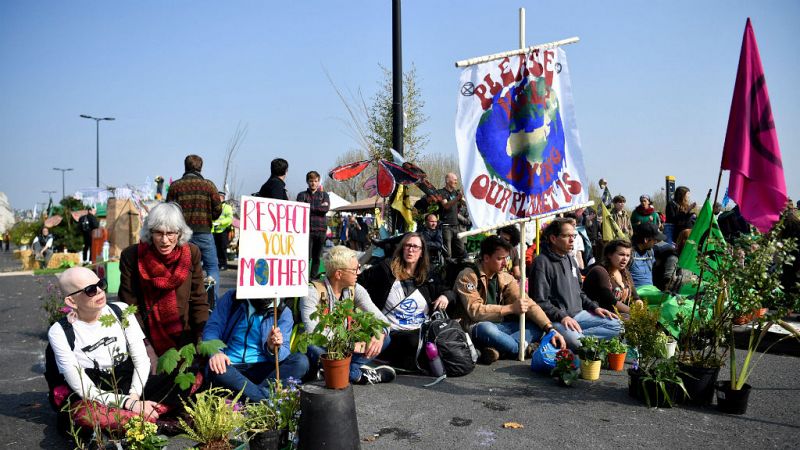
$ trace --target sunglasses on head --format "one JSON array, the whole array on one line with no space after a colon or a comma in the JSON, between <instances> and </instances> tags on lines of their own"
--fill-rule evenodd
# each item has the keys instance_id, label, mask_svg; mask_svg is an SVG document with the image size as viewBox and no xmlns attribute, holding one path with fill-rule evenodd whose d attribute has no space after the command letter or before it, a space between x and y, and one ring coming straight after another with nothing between
<instances>
[{"instance_id":1,"label":"sunglasses on head","mask_svg":"<svg viewBox=\"0 0 800 450\"><path fill-rule=\"evenodd\" d=\"M98 281L97 283L89 285L72 293L68 294L68 296L72 296L77 294L81 292L85 293L88 297L92 297L96 295L99 289L104 290L107 288L107 281L103 278Z\"/></svg>"}]
</instances>

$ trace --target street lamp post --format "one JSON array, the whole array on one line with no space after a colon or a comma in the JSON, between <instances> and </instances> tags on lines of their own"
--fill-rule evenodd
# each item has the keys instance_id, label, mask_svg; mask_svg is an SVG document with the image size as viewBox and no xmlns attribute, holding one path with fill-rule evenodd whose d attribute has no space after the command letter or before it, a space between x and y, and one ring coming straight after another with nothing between
<instances>
[{"instance_id":1,"label":"street lamp post","mask_svg":"<svg viewBox=\"0 0 800 450\"><path fill-rule=\"evenodd\" d=\"M116 119L112 117L99 118L87 115L81 114L80 117L88 119L95 120L96 124L96 187L100 188L99 179L99 122L104 120L111 121Z\"/></svg>"},{"instance_id":2,"label":"street lamp post","mask_svg":"<svg viewBox=\"0 0 800 450\"><path fill-rule=\"evenodd\" d=\"M72 168L53 168L53 170L57 171L61 171L62 175L62 199L65 198L65 172L75 170Z\"/></svg>"}]
</instances>

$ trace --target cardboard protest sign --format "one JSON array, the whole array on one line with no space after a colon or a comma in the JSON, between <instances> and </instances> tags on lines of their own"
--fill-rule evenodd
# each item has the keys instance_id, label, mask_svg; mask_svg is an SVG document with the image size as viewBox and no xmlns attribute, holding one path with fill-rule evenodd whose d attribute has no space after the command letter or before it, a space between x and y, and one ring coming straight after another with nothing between
<instances>
[{"instance_id":1,"label":"cardboard protest sign","mask_svg":"<svg viewBox=\"0 0 800 450\"><path fill-rule=\"evenodd\" d=\"M310 204L249 196L242 196L240 203L241 216L240 225L239 252L237 262L237 297L243 299L306 296L308 291L308 261L310 222Z\"/></svg>"}]
</instances>

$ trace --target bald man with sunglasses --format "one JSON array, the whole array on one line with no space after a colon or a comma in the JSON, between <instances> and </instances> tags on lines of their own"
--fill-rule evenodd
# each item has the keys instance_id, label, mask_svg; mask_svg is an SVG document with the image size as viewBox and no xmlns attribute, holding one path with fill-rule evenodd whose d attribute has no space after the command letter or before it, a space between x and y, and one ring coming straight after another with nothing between
<instances>
[{"instance_id":1,"label":"bald man with sunglasses","mask_svg":"<svg viewBox=\"0 0 800 450\"><path fill-rule=\"evenodd\" d=\"M107 283L90 270L82 267L74 267L63 272L59 279L60 290L65 293L64 303L72 310L65 321L56 322L49 329L48 338L54 354L56 364L70 390L81 399L73 402L75 423L84 427L91 427L86 416L81 415L87 408L97 411L111 422L110 427L121 427L122 419L114 419L142 413L149 421L155 421L165 409L162 405L145 397L155 399L162 399L163 395L152 390L168 383L150 376L150 362L143 342L144 336L133 314L118 320L118 315L107 302L106 291ZM116 319L110 326L104 326L99 319L109 314ZM121 316L128 305L114 302ZM67 328L75 335L72 347L67 337ZM127 322L126 328L121 322Z\"/></svg>"}]
</instances>

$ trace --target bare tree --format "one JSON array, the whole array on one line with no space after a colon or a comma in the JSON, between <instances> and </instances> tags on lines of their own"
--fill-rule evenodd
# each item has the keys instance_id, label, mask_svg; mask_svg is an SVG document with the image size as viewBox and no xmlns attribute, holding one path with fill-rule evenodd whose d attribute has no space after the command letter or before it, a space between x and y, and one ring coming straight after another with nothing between
<instances>
[{"instance_id":1,"label":"bare tree","mask_svg":"<svg viewBox=\"0 0 800 450\"><path fill-rule=\"evenodd\" d=\"M450 172L458 174L459 172L458 156L454 153L432 153L423 155L419 158L418 165L422 170L426 172L428 181L433 185L440 188L444 186L445 175Z\"/></svg>"},{"instance_id":2,"label":"bare tree","mask_svg":"<svg viewBox=\"0 0 800 450\"><path fill-rule=\"evenodd\" d=\"M236 192L242 187L240 182L237 186L235 169L233 163L236 153L247 134L247 125L242 126L240 121L233 135L229 141L225 155L224 164L225 168L223 182L220 188L226 192L230 198L237 198Z\"/></svg>"}]
</instances>

